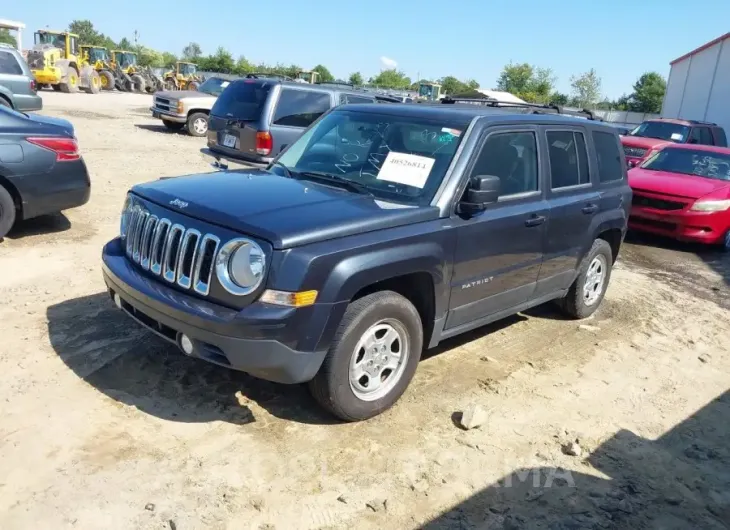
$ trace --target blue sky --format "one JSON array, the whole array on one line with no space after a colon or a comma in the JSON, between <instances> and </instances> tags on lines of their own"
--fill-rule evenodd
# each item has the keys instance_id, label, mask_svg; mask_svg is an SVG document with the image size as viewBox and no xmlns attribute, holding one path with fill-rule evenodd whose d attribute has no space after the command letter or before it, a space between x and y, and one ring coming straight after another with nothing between
<instances>
[{"instance_id":1,"label":"blue sky","mask_svg":"<svg viewBox=\"0 0 730 530\"><path fill-rule=\"evenodd\" d=\"M504 64L511 62L526 62L554 70L559 91L570 92L570 76L595 68L602 79L602 94L613 99L630 91L634 81L645 71L655 70L666 76L669 71L669 61L729 31L730 0L565 0L557 3L540 0L453 0L449 1L365 0L359 2L344 0L279 0L275 2L176 0L157 1L127 0L120 2L92 0L71 0L66 3L67 20L55 0L10 1L3 8L2 17L26 23L25 46L30 44L34 29L66 27L72 19L90 19L98 30L115 39L132 38L135 29L139 32L141 44L179 54L188 41L197 41L207 55L222 45L236 57L242 54L254 62L297 64L310 68L321 62L340 78L356 70L368 77L382 69L381 57L389 58L411 77L436 78L447 75L475 79L485 88L493 88Z\"/></svg>"}]
</instances>

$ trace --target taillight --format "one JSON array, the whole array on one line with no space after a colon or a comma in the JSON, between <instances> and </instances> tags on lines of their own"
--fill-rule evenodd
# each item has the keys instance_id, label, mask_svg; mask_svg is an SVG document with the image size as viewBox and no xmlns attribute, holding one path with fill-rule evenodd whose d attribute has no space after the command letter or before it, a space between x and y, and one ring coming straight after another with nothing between
<instances>
[{"instance_id":1,"label":"taillight","mask_svg":"<svg viewBox=\"0 0 730 530\"><path fill-rule=\"evenodd\" d=\"M271 134L268 132L259 131L256 135L256 152L261 155L266 155L270 154L273 148L273 140Z\"/></svg>"},{"instance_id":2,"label":"taillight","mask_svg":"<svg viewBox=\"0 0 730 530\"><path fill-rule=\"evenodd\" d=\"M56 161L71 161L78 160L82 157L78 151L78 145L75 139L55 137L36 137L34 138L25 138L29 143L33 144L56 153Z\"/></svg>"},{"instance_id":3,"label":"taillight","mask_svg":"<svg viewBox=\"0 0 730 530\"><path fill-rule=\"evenodd\" d=\"M36 83L34 79L33 78L30 82L30 90L33 92L37 92L37 87Z\"/></svg>"}]
</instances>

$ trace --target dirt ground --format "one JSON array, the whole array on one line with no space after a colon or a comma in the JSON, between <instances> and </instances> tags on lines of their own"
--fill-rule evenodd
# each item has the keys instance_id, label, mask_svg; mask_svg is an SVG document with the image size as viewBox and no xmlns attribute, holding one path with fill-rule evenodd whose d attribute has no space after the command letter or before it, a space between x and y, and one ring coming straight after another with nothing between
<instances>
[{"instance_id":1,"label":"dirt ground","mask_svg":"<svg viewBox=\"0 0 730 530\"><path fill-rule=\"evenodd\" d=\"M204 141L166 130L149 116L150 96L121 94L71 95L44 92L44 113L72 120L93 181L91 201L82 208L20 224L0 246L0 527L4 529L52 528L107 529L232 529L575 528L730 528L730 258L698 248L635 237L625 244L602 309L588 322L565 321L549 307L542 307L450 341L425 357L408 392L392 410L366 423L340 425L318 410L304 387L272 384L185 357L123 316L108 299L100 272L101 245L116 235L124 194L131 185L163 176L211 170L198 152ZM489 414L481 428L464 432L456 426L459 412L474 402Z\"/></svg>"}]
</instances>

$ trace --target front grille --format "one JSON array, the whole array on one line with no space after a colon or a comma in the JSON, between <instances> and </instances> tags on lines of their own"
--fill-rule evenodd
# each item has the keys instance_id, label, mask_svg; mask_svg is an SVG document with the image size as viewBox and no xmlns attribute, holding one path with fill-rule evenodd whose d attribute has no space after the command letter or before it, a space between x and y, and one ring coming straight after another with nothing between
<instances>
[{"instance_id":1,"label":"front grille","mask_svg":"<svg viewBox=\"0 0 730 530\"><path fill-rule=\"evenodd\" d=\"M184 289L192 289L203 296L208 294L214 266L214 261L220 242L219 238L212 234L201 234L198 230L187 228L180 224L173 224L168 218L159 218L138 205L134 206L124 215L128 215L125 248L127 256L143 269L161 277L169 283L173 283Z\"/></svg>"},{"instance_id":2,"label":"front grille","mask_svg":"<svg viewBox=\"0 0 730 530\"><path fill-rule=\"evenodd\" d=\"M177 112L177 102L164 98L154 97L154 108L162 111L171 112Z\"/></svg>"},{"instance_id":3,"label":"front grille","mask_svg":"<svg viewBox=\"0 0 730 530\"><path fill-rule=\"evenodd\" d=\"M671 211L681 210L685 208L686 204L682 202L660 199L641 195L634 193L631 205L651 208L660 210Z\"/></svg>"},{"instance_id":4,"label":"front grille","mask_svg":"<svg viewBox=\"0 0 730 530\"><path fill-rule=\"evenodd\" d=\"M625 156L631 157L642 158L646 153L648 149L637 147L623 146Z\"/></svg>"}]
</instances>

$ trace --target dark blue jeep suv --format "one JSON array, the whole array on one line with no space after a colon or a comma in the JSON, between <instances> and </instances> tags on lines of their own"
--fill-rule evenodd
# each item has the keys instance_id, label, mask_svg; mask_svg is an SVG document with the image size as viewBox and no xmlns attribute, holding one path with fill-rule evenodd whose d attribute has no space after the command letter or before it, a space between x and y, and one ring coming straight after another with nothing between
<instances>
[{"instance_id":1,"label":"dark blue jeep suv","mask_svg":"<svg viewBox=\"0 0 730 530\"><path fill-rule=\"evenodd\" d=\"M623 152L614 127L529 106L404 104L364 105L341 106L325 114L266 168L179 177L139 185L130 190L123 210L120 235L103 248L103 274L114 303L139 322L177 345L186 354L281 383L308 382L316 400L344 420L362 420L386 410L402 395L413 376L423 351L447 338L553 299L571 317L582 318L591 315L601 303L625 233L631 200Z\"/></svg>"}]
</instances>

